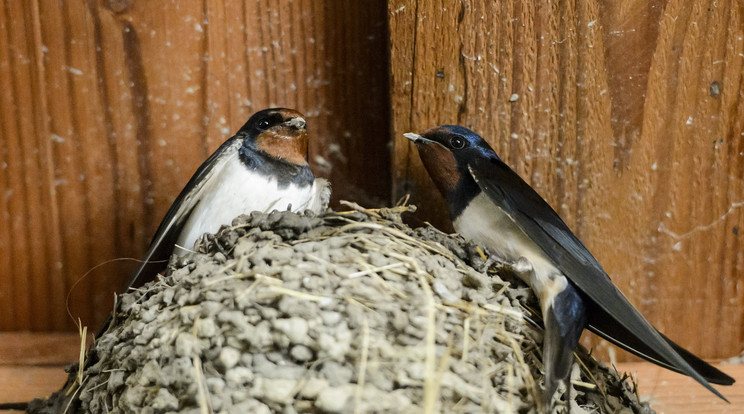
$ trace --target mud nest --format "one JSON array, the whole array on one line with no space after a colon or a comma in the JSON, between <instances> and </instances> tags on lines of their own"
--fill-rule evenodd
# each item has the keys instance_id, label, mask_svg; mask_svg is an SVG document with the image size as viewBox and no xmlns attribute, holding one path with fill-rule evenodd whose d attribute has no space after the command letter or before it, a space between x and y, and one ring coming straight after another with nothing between
<instances>
[{"instance_id":1,"label":"mud nest","mask_svg":"<svg viewBox=\"0 0 744 414\"><path fill-rule=\"evenodd\" d=\"M170 265L168 277L119 297L114 323L88 350L82 370L72 365L67 385L48 400L33 402L30 412L191 412L195 413L344 412L543 412L540 402L542 330L533 310L538 306L530 290L499 265L484 270L484 255L475 245L427 226L413 230L401 222L401 214L414 208L406 207L370 211L354 205L355 211L318 216L278 212L238 217L215 236L205 238L196 251ZM615 413L652 412L640 402L630 381L579 350L568 389L556 402L552 412L611 412Z\"/></svg>"}]
</instances>

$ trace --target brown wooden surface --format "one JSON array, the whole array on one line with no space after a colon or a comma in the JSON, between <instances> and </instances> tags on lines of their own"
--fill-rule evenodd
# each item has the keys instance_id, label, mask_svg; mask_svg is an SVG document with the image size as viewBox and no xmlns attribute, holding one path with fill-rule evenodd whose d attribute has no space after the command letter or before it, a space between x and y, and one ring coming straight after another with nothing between
<instances>
[{"instance_id":1,"label":"brown wooden surface","mask_svg":"<svg viewBox=\"0 0 744 414\"><path fill-rule=\"evenodd\" d=\"M560 1L439 1L393 0L389 2L394 145L393 164L394 196L410 193L422 216L447 227L445 206L425 172L412 145L401 134L449 123L464 125L480 133L508 163L544 196L592 251L625 294L662 332L707 359L738 354L743 347L744 215L744 88L744 4L737 0L702 1L694 0L598 2L594 0ZM598 344L597 339L585 338L584 342Z\"/></svg>"},{"instance_id":2,"label":"brown wooden surface","mask_svg":"<svg viewBox=\"0 0 744 414\"><path fill-rule=\"evenodd\" d=\"M398 0L369 2L303 0L291 1L233 1L37 0L1 2L0 11L0 271L0 330L74 330L64 302L71 291L71 314L96 327L110 307L112 292L120 288L135 264L132 260L106 263L73 287L93 266L116 258L140 258L158 222L197 165L256 110L275 105L295 107L307 115L312 134L311 159L316 174L331 178L336 199L352 199L366 205L384 204L410 191L422 217L446 228L445 211L414 150L400 134L444 123L459 123L475 129L491 142L499 154L543 194L592 250L630 300L664 333L706 358L728 357L744 348L744 184L744 112L742 78L744 71L744 6L738 0L704 1L442 1ZM393 141L392 161L386 144Z\"/></svg>"},{"instance_id":3,"label":"brown wooden surface","mask_svg":"<svg viewBox=\"0 0 744 414\"><path fill-rule=\"evenodd\" d=\"M77 360L81 346L81 340L79 334L62 333L10 332L0 333L0 365L23 365L42 366L46 365L63 366ZM86 347L91 344L92 335L86 339Z\"/></svg>"},{"instance_id":4,"label":"brown wooden surface","mask_svg":"<svg viewBox=\"0 0 744 414\"><path fill-rule=\"evenodd\" d=\"M0 356L7 352L15 357L0 359L0 403L28 401L33 398L45 397L58 390L65 382L67 375L63 370L64 366L77 359L79 350L79 337L75 334L43 334L11 333L0 335ZM744 365L717 365L738 381L733 387L719 387L720 391L728 398L731 404L726 404L691 379L645 362L639 363L630 362L617 364L618 371L632 373L638 382L640 396L647 400L658 413L692 413L696 414L731 413L741 413L744 409ZM38 357L28 357L27 353L34 348L43 348L45 365L40 366ZM57 343L57 347L48 347L53 343Z\"/></svg>"},{"instance_id":5,"label":"brown wooden surface","mask_svg":"<svg viewBox=\"0 0 744 414\"><path fill-rule=\"evenodd\" d=\"M64 384L68 376L64 370L64 366L10 366L0 365L0 403L7 403L26 402L36 398L41 398L48 397L54 392L59 390ZM0 410L0 412L5 412L5 410Z\"/></svg>"},{"instance_id":6,"label":"brown wooden surface","mask_svg":"<svg viewBox=\"0 0 744 414\"><path fill-rule=\"evenodd\" d=\"M719 399L690 378L670 371L646 362L629 362L617 364L617 369L621 372L631 373L637 381L639 394L644 400L649 402L658 414L690 413L701 414L728 413L732 414L744 412L744 365L715 365L720 369L733 376L737 381L732 387L716 387L729 401L729 403Z\"/></svg>"},{"instance_id":7,"label":"brown wooden surface","mask_svg":"<svg viewBox=\"0 0 744 414\"><path fill-rule=\"evenodd\" d=\"M311 135L311 163L316 174L331 178L335 199L354 199L368 205L387 203L390 195L389 114L386 11L384 2L310 1L235 1L39 0L1 2L0 11L0 229L0 330L75 330L66 310L65 299L71 288L71 315L96 328L110 308L113 291L120 289L135 265L134 261L114 261L94 271L76 286L75 282L96 265L115 258L140 258L164 213L201 162L257 110L274 106L294 107L306 114Z\"/></svg>"}]
</instances>

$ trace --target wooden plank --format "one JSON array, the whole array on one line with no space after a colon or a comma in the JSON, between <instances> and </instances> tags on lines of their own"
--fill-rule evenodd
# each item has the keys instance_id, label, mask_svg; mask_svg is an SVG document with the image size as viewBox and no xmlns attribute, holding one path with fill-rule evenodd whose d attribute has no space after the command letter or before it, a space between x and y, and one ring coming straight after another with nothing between
<instances>
[{"instance_id":1,"label":"wooden plank","mask_svg":"<svg viewBox=\"0 0 744 414\"><path fill-rule=\"evenodd\" d=\"M5 403L26 402L36 398L48 397L54 392L59 390L66 380L68 375L64 371L62 367L53 366L49 367L31 366L10 366L0 365L0 402ZM0 410L0 412L5 412L5 410Z\"/></svg>"},{"instance_id":2,"label":"wooden plank","mask_svg":"<svg viewBox=\"0 0 744 414\"><path fill-rule=\"evenodd\" d=\"M636 378L640 396L650 403L652 408L659 414L668 413L694 413L698 414L731 413L741 413L744 409L744 365L715 365L720 369L726 372L738 381L731 387L717 387L730 403L721 400L690 378L670 371L646 362L629 363L621 363L616 366L619 371L631 373Z\"/></svg>"},{"instance_id":3,"label":"wooden plank","mask_svg":"<svg viewBox=\"0 0 744 414\"><path fill-rule=\"evenodd\" d=\"M306 114L312 136L310 161L317 174L331 179L335 199L353 199L369 206L390 202L389 103L386 10L384 2L301 1L100 2L39 0L24 2L5 2L0 9L0 83L6 87L0 101L0 297L0 330L75 330L73 320L79 317L87 325L96 328L110 309L114 291L121 287L141 256L164 213L200 163L256 111L271 106L294 107Z\"/></svg>"},{"instance_id":4,"label":"wooden plank","mask_svg":"<svg viewBox=\"0 0 744 414\"><path fill-rule=\"evenodd\" d=\"M0 365L50 365L63 366L78 361L81 344L80 335L72 333L55 333L16 332L12 333L0 333ZM88 337L86 347L92 340L92 336Z\"/></svg>"},{"instance_id":5,"label":"wooden plank","mask_svg":"<svg viewBox=\"0 0 744 414\"><path fill-rule=\"evenodd\" d=\"M680 344L708 359L736 355L744 346L744 291L738 288L744 274L744 180L744 103L742 99L744 62L744 7L736 0L716 2L674 0L663 2L628 1L609 4L592 0L524 2L475 1L459 3L394 0L389 2L394 147L393 156L394 198L410 192L421 216L446 229L449 225L444 204L403 133L454 122L477 130L516 171L547 199L599 259L618 286L652 323ZM608 345L591 336L582 342L605 353Z\"/></svg>"},{"instance_id":6,"label":"wooden plank","mask_svg":"<svg viewBox=\"0 0 744 414\"><path fill-rule=\"evenodd\" d=\"M36 36L31 14L26 11L20 3L4 3L1 23L7 43L2 46L5 65L2 84L8 86L2 100L3 119L2 156L4 187L2 193L6 203L4 213L7 227L10 231L2 244L2 255L9 255L10 267L4 275L13 279L3 291L3 302L14 308L2 317L3 324L21 323L33 328L49 328L51 316L45 306L35 307L29 292L35 291L42 297L51 297L52 284L43 284L39 279L27 278L27 274L41 274L60 275L52 267L56 257L47 257L49 252L43 240L55 241L55 233L49 222L50 214L43 208L51 204L51 191L44 191L38 184L47 180L51 173L51 166L48 160L48 139L38 142L24 138L43 134L42 118L28 108L43 107L43 104L30 86L38 83L39 74L38 49L34 47ZM58 305L63 299L53 299Z\"/></svg>"}]
</instances>

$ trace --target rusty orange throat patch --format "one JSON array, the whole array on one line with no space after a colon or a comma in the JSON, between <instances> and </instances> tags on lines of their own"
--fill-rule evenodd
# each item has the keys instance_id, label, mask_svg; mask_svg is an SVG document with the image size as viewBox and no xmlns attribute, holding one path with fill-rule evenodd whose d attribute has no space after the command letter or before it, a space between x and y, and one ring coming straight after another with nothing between
<instances>
[{"instance_id":1,"label":"rusty orange throat patch","mask_svg":"<svg viewBox=\"0 0 744 414\"><path fill-rule=\"evenodd\" d=\"M421 158L427 171L436 185L443 194L447 194L455 189L459 181L459 173L457 167L457 162L452 152L440 144L433 142L422 142L416 144Z\"/></svg>"},{"instance_id":2,"label":"rusty orange throat patch","mask_svg":"<svg viewBox=\"0 0 744 414\"><path fill-rule=\"evenodd\" d=\"M302 129L300 130L283 125L279 125L271 128L259 134L256 140L258 148L262 151L276 158L283 159L294 164L301 165L307 164L308 139L306 130Z\"/></svg>"}]
</instances>

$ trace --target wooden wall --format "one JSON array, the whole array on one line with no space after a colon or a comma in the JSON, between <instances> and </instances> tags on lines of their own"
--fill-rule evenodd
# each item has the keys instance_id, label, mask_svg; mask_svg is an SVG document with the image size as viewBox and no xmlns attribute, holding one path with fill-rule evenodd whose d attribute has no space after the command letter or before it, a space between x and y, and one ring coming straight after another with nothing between
<instances>
[{"instance_id":1,"label":"wooden wall","mask_svg":"<svg viewBox=\"0 0 744 414\"><path fill-rule=\"evenodd\" d=\"M120 261L105 265L74 285L93 266L118 257L140 258L165 211L202 161L259 109L276 106L293 107L306 114L311 134L311 160L316 174L331 178L337 198L357 199L366 204L384 204L390 195L387 24L385 4L338 1L225 1L41 0L37 1L3 1L0 10L0 81L2 85L0 144L0 330L65 330L74 327L64 308L66 296L71 289L71 312L96 327L110 309L113 291L121 288L136 264Z\"/></svg>"},{"instance_id":2,"label":"wooden wall","mask_svg":"<svg viewBox=\"0 0 744 414\"><path fill-rule=\"evenodd\" d=\"M591 249L635 305L666 334L708 358L728 356L741 352L744 341L744 182L744 6L737 0L669 0L606 2L593 0L431 1L251 1L37 0L1 2L0 20L0 330L69 330L73 326L65 310L65 297L71 289L72 313L95 327L109 310L112 292L121 287L135 263L119 261L106 264L72 287L89 269L112 258L139 258L166 209L202 160L257 110L279 104L305 112L312 132L311 159L316 174L332 179L336 199L351 199L370 206L387 204L410 192L422 218L448 228L443 205L410 144L400 134L444 123L458 123L475 129L554 206Z\"/></svg>"},{"instance_id":3,"label":"wooden wall","mask_svg":"<svg viewBox=\"0 0 744 414\"><path fill-rule=\"evenodd\" d=\"M480 133L506 161L543 195L589 247L630 300L665 334L708 358L729 356L742 350L744 295L744 95L744 9L740 0L598 1L434 1L394 0L389 3L390 15L394 154L393 183L395 195L412 192L423 216L444 217L445 208L420 163L414 147L400 134L446 123L462 124Z\"/></svg>"}]
</instances>

